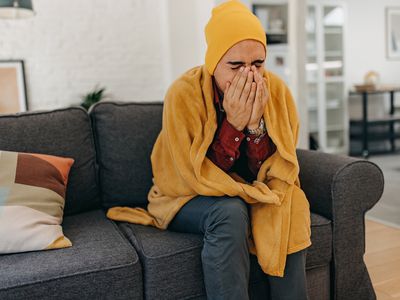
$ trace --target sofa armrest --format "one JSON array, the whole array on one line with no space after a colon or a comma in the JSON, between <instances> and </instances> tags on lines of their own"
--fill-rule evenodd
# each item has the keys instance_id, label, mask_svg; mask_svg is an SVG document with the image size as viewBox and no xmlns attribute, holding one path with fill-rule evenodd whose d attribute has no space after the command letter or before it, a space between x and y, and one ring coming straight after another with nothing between
<instances>
[{"instance_id":1,"label":"sofa armrest","mask_svg":"<svg viewBox=\"0 0 400 300\"><path fill-rule=\"evenodd\" d=\"M380 168L375 164L366 160L353 158L346 156L329 154L317 151L297 149L297 153L300 170L299 178L301 187L310 203L310 210L332 220L333 246L333 260L331 266L333 279L331 291L334 299L376 299L374 291L363 259L365 251L365 225L364 221L365 213L375 205L383 193L384 177Z\"/></svg>"}]
</instances>

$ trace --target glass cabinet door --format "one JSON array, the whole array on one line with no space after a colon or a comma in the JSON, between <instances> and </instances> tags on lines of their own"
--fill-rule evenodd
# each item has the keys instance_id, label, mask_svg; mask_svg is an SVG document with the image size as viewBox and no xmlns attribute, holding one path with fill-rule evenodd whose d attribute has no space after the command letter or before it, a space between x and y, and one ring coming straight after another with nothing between
<instances>
[{"instance_id":1,"label":"glass cabinet door","mask_svg":"<svg viewBox=\"0 0 400 300\"><path fill-rule=\"evenodd\" d=\"M343 76L343 31L344 15L343 8L338 6L325 6L323 9L323 21L324 43L324 70L326 78L339 77Z\"/></svg>"},{"instance_id":2,"label":"glass cabinet door","mask_svg":"<svg viewBox=\"0 0 400 300\"><path fill-rule=\"evenodd\" d=\"M308 122L310 138L310 148L312 149L319 145L319 122L318 83L318 78L317 45L317 35L316 28L317 24L316 13L316 7L309 5L307 9L308 11L306 21L306 28L307 40L306 49L307 53L306 66L307 95L308 109Z\"/></svg>"},{"instance_id":3,"label":"glass cabinet door","mask_svg":"<svg viewBox=\"0 0 400 300\"><path fill-rule=\"evenodd\" d=\"M323 7L323 26L324 52L323 69L325 80L325 87L324 85L325 95L326 123L326 150L332 152L345 146L345 117L344 102L345 104L344 68L343 51L344 53L343 40L344 12L343 6L333 5L328 5Z\"/></svg>"},{"instance_id":4,"label":"glass cabinet door","mask_svg":"<svg viewBox=\"0 0 400 300\"><path fill-rule=\"evenodd\" d=\"M319 149L325 152L336 153L346 153L345 106L344 51L343 39L344 37L344 7L337 2L332 4L327 1L309 1L307 11L306 21L307 43L307 60L306 65L307 87L307 95L309 122L310 148L312 148L312 141L317 142Z\"/></svg>"}]
</instances>

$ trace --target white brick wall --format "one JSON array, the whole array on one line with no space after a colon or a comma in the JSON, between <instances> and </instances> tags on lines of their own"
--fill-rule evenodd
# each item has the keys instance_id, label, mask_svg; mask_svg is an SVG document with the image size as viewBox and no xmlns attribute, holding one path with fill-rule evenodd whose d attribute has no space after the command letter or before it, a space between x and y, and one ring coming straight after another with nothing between
<instances>
[{"instance_id":1,"label":"white brick wall","mask_svg":"<svg viewBox=\"0 0 400 300\"><path fill-rule=\"evenodd\" d=\"M66 1L56 0L34 0L36 16L25 20L0 20L0 59L24 59L26 66L26 76L30 109L49 109L80 103L80 96L88 92L97 84L105 86L112 99L126 101L145 101L162 100L166 89L165 72L166 64L162 53L165 41L162 37L162 30L166 20L160 0L70 0Z\"/></svg>"}]
</instances>

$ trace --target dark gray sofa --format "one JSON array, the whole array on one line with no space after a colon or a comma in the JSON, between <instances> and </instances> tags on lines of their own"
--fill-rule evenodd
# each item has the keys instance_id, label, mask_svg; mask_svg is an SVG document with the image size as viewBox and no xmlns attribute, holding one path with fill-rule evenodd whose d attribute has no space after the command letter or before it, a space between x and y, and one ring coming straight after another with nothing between
<instances>
[{"instance_id":1,"label":"dark gray sofa","mask_svg":"<svg viewBox=\"0 0 400 300\"><path fill-rule=\"evenodd\" d=\"M111 221L106 218L104 209L118 205L139 206L146 207L148 191L152 182L150 155L152 147L161 128L162 103L132 103L102 102L93 106L89 112L77 107L46 111L0 116L0 150L33 152L72 157L76 160L71 171L68 186L63 226L65 235L71 239L73 247L64 249L4 255L0 255L0 299L205 299L200 253L202 246L202 236L160 230L153 227ZM307 277L310 300L337 299L376 299L363 258L365 247L364 215L379 199L383 191L384 180L381 170L373 163L364 160L299 149L297 153L300 166L300 183L310 202L312 227L312 244L307 253ZM255 258L251 255L250 299L268 299L268 283Z\"/></svg>"}]
</instances>

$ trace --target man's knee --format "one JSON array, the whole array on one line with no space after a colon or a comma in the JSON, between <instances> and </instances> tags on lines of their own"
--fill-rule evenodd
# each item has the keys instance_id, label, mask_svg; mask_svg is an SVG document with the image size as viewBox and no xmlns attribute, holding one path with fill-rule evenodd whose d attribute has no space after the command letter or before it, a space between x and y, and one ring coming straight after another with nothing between
<instances>
[{"instance_id":1,"label":"man's knee","mask_svg":"<svg viewBox=\"0 0 400 300\"><path fill-rule=\"evenodd\" d=\"M235 234L239 235L243 233L248 233L250 223L248 211L246 203L242 199L238 197L225 197L227 198L222 198L215 204L211 208L208 217L209 230L212 230L222 226L228 228L231 234L235 235Z\"/></svg>"}]
</instances>

